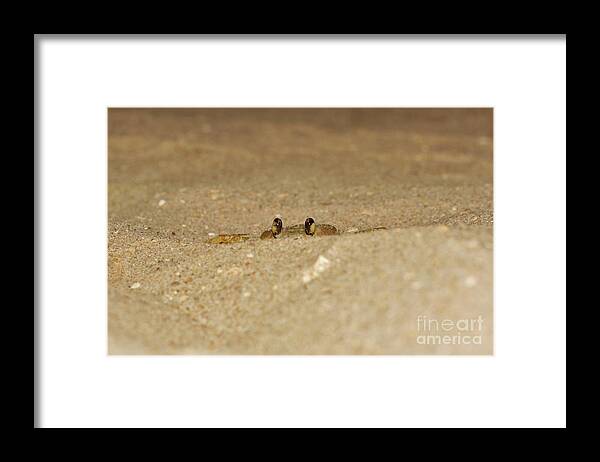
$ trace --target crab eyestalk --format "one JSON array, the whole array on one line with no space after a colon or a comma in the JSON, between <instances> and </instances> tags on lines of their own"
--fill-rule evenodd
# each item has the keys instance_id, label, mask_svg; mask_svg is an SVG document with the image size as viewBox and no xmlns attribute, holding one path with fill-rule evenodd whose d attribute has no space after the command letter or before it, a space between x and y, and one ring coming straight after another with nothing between
<instances>
[{"instance_id":1,"label":"crab eyestalk","mask_svg":"<svg viewBox=\"0 0 600 462\"><path fill-rule=\"evenodd\" d=\"M316 226L315 222L313 218L310 217L305 220L304 228L306 234L312 236L315 234L316 230Z\"/></svg>"},{"instance_id":2,"label":"crab eyestalk","mask_svg":"<svg viewBox=\"0 0 600 462\"><path fill-rule=\"evenodd\" d=\"M271 228L271 232L274 238L275 238L280 234L281 234L283 226L282 220L279 218L275 218L273 221Z\"/></svg>"}]
</instances>

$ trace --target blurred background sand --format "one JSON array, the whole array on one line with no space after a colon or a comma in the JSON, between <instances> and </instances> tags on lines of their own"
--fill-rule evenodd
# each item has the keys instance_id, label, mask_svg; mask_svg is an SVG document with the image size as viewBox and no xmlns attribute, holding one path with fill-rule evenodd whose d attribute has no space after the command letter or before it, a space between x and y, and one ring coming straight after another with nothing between
<instances>
[{"instance_id":1,"label":"blurred background sand","mask_svg":"<svg viewBox=\"0 0 600 462\"><path fill-rule=\"evenodd\" d=\"M492 109L108 109L108 347L111 354L491 354L493 350L493 264ZM255 239L231 245L207 245L209 233L250 233L254 238L269 227L274 215L280 215L286 225L302 223L307 216L338 226L341 236L304 237L262 241ZM482 332L418 332L417 316L458 321L483 316ZM418 344L419 334L441 335L481 335L482 344ZM360 234L345 233L351 229L385 225L389 230Z\"/></svg>"}]
</instances>

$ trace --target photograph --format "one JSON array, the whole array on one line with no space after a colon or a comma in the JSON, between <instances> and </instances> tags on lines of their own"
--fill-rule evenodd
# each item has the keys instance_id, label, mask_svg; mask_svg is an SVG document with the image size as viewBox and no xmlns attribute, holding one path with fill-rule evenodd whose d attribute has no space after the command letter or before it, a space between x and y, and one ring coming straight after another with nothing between
<instances>
[{"instance_id":1,"label":"photograph","mask_svg":"<svg viewBox=\"0 0 600 462\"><path fill-rule=\"evenodd\" d=\"M108 355L494 355L493 261L494 247L494 192L493 183L494 109L490 107L111 107L107 108L108 205L107 262Z\"/></svg>"}]
</instances>

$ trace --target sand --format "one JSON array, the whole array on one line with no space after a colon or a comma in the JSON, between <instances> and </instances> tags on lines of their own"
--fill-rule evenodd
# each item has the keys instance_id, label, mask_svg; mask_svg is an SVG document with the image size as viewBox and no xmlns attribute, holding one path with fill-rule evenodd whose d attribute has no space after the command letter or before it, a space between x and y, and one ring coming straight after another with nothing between
<instances>
[{"instance_id":1,"label":"sand","mask_svg":"<svg viewBox=\"0 0 600 462\"><path fill-rule=\"evenodd\" d=\"M319 110L245 109L110 109L108 141L108 354L343 354L491 354L493 350L493 198L492 109ZM306 217L337 226L341 235L317 237L304 236L264 241L257 238L278 214L286 225L302 223ZM240 243L216 245L205 243L210 236L221 233L250 233L251 239ZM384 225L388 229L359 235L347 231ZM434 320L426 331L423 322ZM424 345L424 335L432 336Z\"/></svg>"}]
</instances>

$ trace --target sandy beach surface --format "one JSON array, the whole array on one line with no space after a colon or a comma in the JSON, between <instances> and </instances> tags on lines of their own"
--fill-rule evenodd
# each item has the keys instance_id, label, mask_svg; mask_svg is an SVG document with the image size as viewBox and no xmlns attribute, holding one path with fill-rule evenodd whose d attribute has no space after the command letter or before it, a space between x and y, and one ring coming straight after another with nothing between
<instances>
[{"instance_id":1,"label":"sandy beach surface","mask_svg":"<svg viewBox=\"0 0 600 462\"><path fill-rule=\"evenodd\" d=\"M108 354L346 354L491 354L493 350L493 168L492 109L108 109ZM257 238L278 214L286 225L303 223L306 217L337 226L340 235L317 237L302 236L263 241ZM239 243L218 245L205 243L210 236L222 233L250 233L251 239ZM386 230L356 234L350 231L383 225Z\"/></svg>"}]
</instances>

